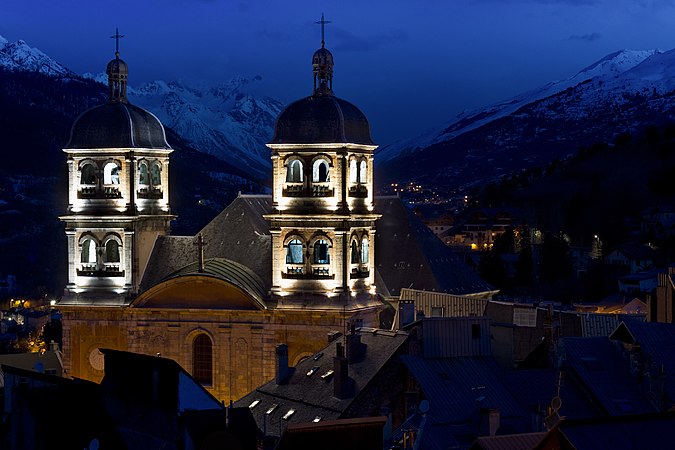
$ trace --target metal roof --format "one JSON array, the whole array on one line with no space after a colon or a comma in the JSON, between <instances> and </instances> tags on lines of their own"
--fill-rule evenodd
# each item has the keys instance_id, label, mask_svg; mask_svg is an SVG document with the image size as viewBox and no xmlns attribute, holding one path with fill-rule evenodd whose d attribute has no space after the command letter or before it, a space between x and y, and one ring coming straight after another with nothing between
<instances>
[{"instance_id":1,"label":"metal roof","mask_svg":"<svg viewBox=\"0 0 675 450\"><path fill-rule=\"evenodd\" d=\"M70 139L65 149L94 149L127 148L171 149L166 140L164 129L159 119L151 113L143 109L128 103L118 102L109 102L102 105L96 106L82 113L75 121L71 129Z\"/></svg>"},{"instance_id":2,"label":"metal roof","mask_svg":"<svg viewBox=\"0 0 675 450\"><path fill-rule=\"evenodd\" d=\"M276 121L275 132L270 144L302 144L325 143L348 143L370 145L374 145L370 132L370 128L367 118L357 107L345 100L329 95L313 95L292 103L281 112Z\"/></svg>"}]
</instances>

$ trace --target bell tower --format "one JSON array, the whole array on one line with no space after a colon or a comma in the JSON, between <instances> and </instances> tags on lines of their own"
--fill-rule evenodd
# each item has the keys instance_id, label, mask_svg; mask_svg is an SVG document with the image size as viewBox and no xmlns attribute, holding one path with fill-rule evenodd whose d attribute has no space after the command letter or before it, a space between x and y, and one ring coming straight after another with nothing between
<instances>
[{"instance_id":1,"label":"bell tower","mask_svg":"<svg viewBox=\"0 0 675 450\"><path fill-rule=\"evenodd\" d=\"M126 305L137 291L156 237L169 233L172 216L170 212L168 178L170 147L166 140L163 127L154 115L129 103L126 96L128 65L120 58L119 39L123 36L116 32L116 57L107 64L109 92L108 101L81 114L72 125L70 140L63 150L67 156L69 193L67 211L60 219L65 222L68 241L68 282L61 304L114 305Z\"/></svg>"},{"instance_id":2,"label":"bell tower","mask_svg":"<svg viewBox=\"0 0 675 450\"><path fill-rule=\"evenodd\" d=\"M271 222L272 248L272 294L278 308L333 309L343 308L351 312L375 306L374 254L375 222L380 216L373 213L373 153L377 146L372 141L369 124L364 114L354 105L333 94L333 56L324 44L323 27L327 22L321 17L322 44L312 57L314 87L312 95L289 105L277 119L274 137L268 146L272 151L273 173L273 212L264 217Z\"/></svg>"}]
</instances>

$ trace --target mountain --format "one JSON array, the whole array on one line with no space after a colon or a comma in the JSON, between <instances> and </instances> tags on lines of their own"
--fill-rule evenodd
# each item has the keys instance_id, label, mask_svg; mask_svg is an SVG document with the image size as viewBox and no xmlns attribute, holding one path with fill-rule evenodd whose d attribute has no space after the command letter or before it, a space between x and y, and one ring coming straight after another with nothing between
<instances>
[{"instance_id":1,"label":"mountain","mask_svg":"<svg viewBox=\"0 0 675 450\"><path fill-rule=\"evenodd\" d=\"M39 50L29 46L22 40L12 43L8 42L4 37L0 36L0 67L10 70L15 70L37 72L45 75L61 77L75 75L74 73L57 62Z\"/></svg>"},{"instance_id":2,"label":"mountain","mask_svg":"<svg viewBox=\"0 0 675 450\"><path fill-rule=\"evenodd\" d=\"M380 181L403 180L413 178L421 183L458 187L485 182L526 167L544 166L554 160L576 152L579 147L602 141L610 142L618 135L670 120L675 113L673 90L675 82L675 51L662 52L654 50L644 51L624 50L610 54L566 80L550 83L497 104L459 115L450 122L413 138L382 148L377 154ZM412 164L417 168L412 176L409 169Z\"/></svg>"},{"instance_id":3,"label":"mountain","mask_svg":"<svg viewBox=\"0 0 675 450\"><path fill-rule=\"evenodd\" d=\"M129 90L129 98L131 102L153 112L167 126L173 129L184 139L197 149L226 161L234 162L237 167L254 178L261 179L268 177L271 172L271 163L269 150L265 145L272 137L276 117L284 106L281 102L270 97L253 95L250 91L261 78L260 76L250 79L239 77L217 85L197 88L178 81L167 82L155 81Z\"/></svg>"}]
</instances>

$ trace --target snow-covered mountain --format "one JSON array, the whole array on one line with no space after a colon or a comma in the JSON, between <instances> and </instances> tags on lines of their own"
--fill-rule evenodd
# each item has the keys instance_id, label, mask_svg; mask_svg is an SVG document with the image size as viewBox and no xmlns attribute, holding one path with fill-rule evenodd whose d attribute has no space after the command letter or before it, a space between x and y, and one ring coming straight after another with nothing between
<instances>
[{"instance_id":1,"label":"snow-covered mountain","mask_svg":"<svg viewBox=\"0 0 675 450\"><path fill-rule=\"evenodd\" d=\"M377 154L378 162L384 162L402 156L409 155L432 145L453 139L464 133L478 128L490 122L514 113L522 107L539 100L552 96L593 78L611 79L638 65L651 56L661 53L657 50L622 50L608 55L569 78L561 81L550 82L540 87L492 105L471 111L461 113L452 120L436 127L427 130L414 137L393 143L380 149Z\"/></svg>"},{"instance_id":2,"label":"snow-covered mountain","mask_svg":"<svg viewBox=\"0 0 675 450\"><path fill-rule=\"evenodd\" d=\"M159 80L139 86L130 86L128 95L131 102L152 112L159 117L163 124L173 129L185 140L195 148L224 160L255 178L262 179L269 176L271 165L269 151L264 144L272 138L274 122L283 105L279 100L253 93L255 85L262 78L256 77L250 79L239 77L213 86L191 86L179 81L168 82ZM55 77L73 77L77 75L37 49L31 47L21 40L11 43L0 35L0 67L14 71L36 72ZM87 74L82 76L107 85L106 74Z\"/></svg>"},{"instance_id":3,"label":"snow-covered mountain","mask_svg":"<svg viewBox=\"0 0 675 450\"><path fill-rule=\"evenodd\" d=\"M429 183L459 186L484 182L526 167L537 166L544 167L553 160L576 152L579 147L599 142L611 142L618 134L635 131L650 125L671 121L675 118L675 50L664 52L655 50L643 51L625 50L608 55L567 80L551 83L503 102L457 116L451 121L419 136L384 147L377 155L381 181L415 179ZM414 165L418 169L413 173L408 169Z\"/></svg>"},{"instance_id":4,"label":"snow-covered mountain","mask_svg":"<svg viewBox=\"0 0 675 450\"><path fill-rule=\"evenodd\" d=\"M51 76L73 76L75 74L39 50L28 46L22 39L16 42L10 43L4 37L0 36L0 66L9 70L14 70L36 72Z\"/></svg>"},{"instance_id":5,"label":"snow-covered mountain","mask_svg":"<svg viewBox=\"0 0 675 450\"><path fill-rule=\"evenodd\" d=\"M168 82L156 81L134 88L130 88L128 95L131 102L156 114L163 123L174 130L197 149L232 163L245 172L261 179L269 175L271 167L269 151L265 145L272 137L275 120L284 105L274 98L258 96L250 93L251 85L259 81L260 77L250 79L239 77L214 86L200 87L189 86L184 83L176 81Z\"/></svg>"}]
</instances>

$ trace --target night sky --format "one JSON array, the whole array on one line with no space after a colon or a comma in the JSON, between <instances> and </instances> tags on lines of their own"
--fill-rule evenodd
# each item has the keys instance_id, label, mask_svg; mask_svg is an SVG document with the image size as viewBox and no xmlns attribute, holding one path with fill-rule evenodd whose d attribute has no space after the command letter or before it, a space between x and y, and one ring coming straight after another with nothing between
<instances>
[{"instance_id":1,"label":"night sky","mask_svg":"<svg viewBox=\"0 0 675 450\"><path fill-rule=\"evenodd\" d=\"M356 103L370 118L375 140L381 144L408 137L447 120L463 110L487 105L551 81L567 78L607 54L620 49L675 48L675 0L478 0L464 1L420 0L342 0L333 2L260 0L252 1L207 0L58 0L0 1L0 34L11 41L23 39L76 72L102 72L114 52L114 41L109 38L118 26L127 37L121 41L122 58L130 64L130 84L135 85L155 79L213 82L224 81L235 75L264 77L258 90L287 102L311 94L311 55L320 45L320 27L314 23L323 12L332 23L326 26L326 46L335 54L335 94Z\"/></svg>"}]
</instances>

